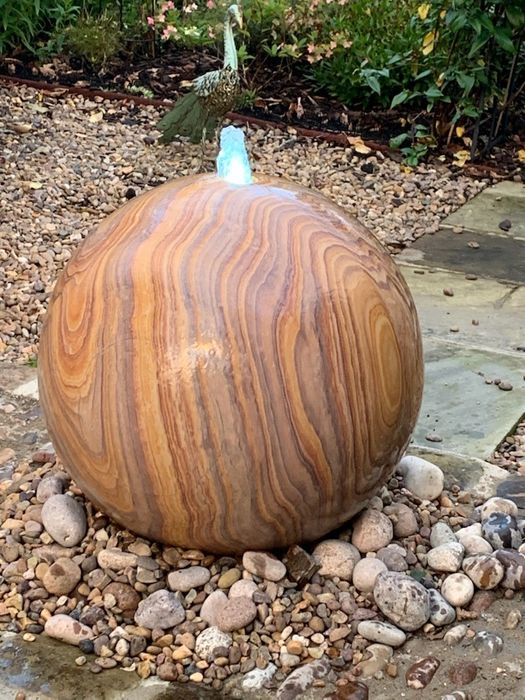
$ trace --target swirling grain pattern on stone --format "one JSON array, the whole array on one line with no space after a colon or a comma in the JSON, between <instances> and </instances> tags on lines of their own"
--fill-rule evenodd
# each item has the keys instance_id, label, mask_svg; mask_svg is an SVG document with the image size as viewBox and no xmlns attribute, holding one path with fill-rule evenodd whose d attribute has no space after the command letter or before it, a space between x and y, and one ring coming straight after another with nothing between
<instances>
[{"instance_id":1,"label":"swirling grain pattern on stone","mask_svg":"<svg viewBox=\"0 0 525 700\"><path fill-rule=\"evenodd\" d=\"M48 427L59 455L85 493L102 509L133 530L156 539L220 552L273 547L316 538L347 520L392 472L408 441L420 404L422 385L422 353L417 318L407 287L389 256L364 228L318 194L276 180L264 180L242 188L208 176L176 180L134 199L103 222L79 248L56 285L42 335L39 361L41 398Z\"/></svg>"}]
</instances>

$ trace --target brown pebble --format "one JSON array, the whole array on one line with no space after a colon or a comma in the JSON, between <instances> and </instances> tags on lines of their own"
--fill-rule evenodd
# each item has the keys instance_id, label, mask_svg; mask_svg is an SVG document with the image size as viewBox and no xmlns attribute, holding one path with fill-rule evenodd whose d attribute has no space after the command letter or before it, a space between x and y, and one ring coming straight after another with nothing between
<instances>
[{"instance_id":1,"label":"brown pebble","mask_svg":"<svg viewBox=\"0 0 525 700\"><path fill-rule=\"evenodd\" d=\"M513 385L510 382L506 381L502 381L498 384L498 388L503 391L510 391L513 389Z\"/></svg>"},{"instance_id":2,"label":"brown pebble","mask_svg":"<svg viewBox=\"0 0 525 700\"><path fill-rule=\"evenodd\" d=\"M474 281L478 279L478 276L474 274L470 273L467 273L464 278L470 281Z\"/></svg>"},{"instance_id":3,"label":"brown pebble","mask_svg":"<svg viewBox=\"0 0 525 700\"><path fill-rule=\"evenodd\" d=\"M442 442L443 438L435 432L430 432L432 433L428 433L425 437L426 440L430 442Z\"/></svg>"},{"instance_id":4,"label":"brown pebble","mask_svg":"<svg viewBox=\"0 0 525 700\"><path fill-rule=\"evenodd\" d=\"M480 245L475 241L469 241L467 245L471 248L474 249L479 249Z\"/></svg>"},{"instance_id":5,"label":"brown pebble","mask_svg":"<svg viewBox=\"0 0 525 700\"><path fill-rule=\"evenodd\" d=\"M329 696L328 695L329 700L368 700L369 696L368 686L362 682L356 681L349 681L346 685L338 686L335 692Z\"/></svg>"},{"instance_id":6,"label":"brown pebble","mask_svg":"<svg viewBox=\"0 0 525 700\"><path fill-rule=\"evenodd\" d=\"M479 320L477 319L472 319L471 323L475 326L479 326Z\"/></svg>"},{"instance_id":7,"label":"brown pebble","mask_svg":"<svg viewBox=\"0 0 525 700\"><path fill-rule=\"evenodd\" d=\"M454 296L454 292L452 288L444 288L443 291L443 293L445 296L452 297Z\"/></svg>"},{"instance_id":8,"label":"brown pebble","mask_svg":"<svg viewBox=\"0 0 525 700\"><path fill-rule=\"evenodd\" d=\"M489 590L485 591L476 591L473 597L469 606L469 610L474 612L479 613L483 612L490 608L496 599L496 594L492 591Z\"/></svg>"},{"instance_id":9,"label":"brown pebble","mask_svg":"<svg viewBox=\"0 0 525 700\"><path fill-rule=\"evenodd\" d=\"M435 657L429 656L419 660L410 666L406 673L405 677L407 686L411 688L418 689L424 688L429 684L440 665L440 661Z\"/></svg>"},{"instance_id":10,"label":"brown pebble","mask_svg":"<svg viewBox=\"0 0 525 700\"><path fill-rule=\"evenodd\" d=\"M456 333L460 330L458 326L452 326L449 328L450 332Z\"/></svg>"},{"instance_id":11,"label":"brown pebble","mask_svg":"<svg viewBox=\"0 0 525 700\"><path fill-rule=\"evenodd\" d=\"M462 686L469 684L474 680L477 674L477 666L472 662L463 662L449 669L448 676L453 685Z\"/></svg>"}]
</instances>

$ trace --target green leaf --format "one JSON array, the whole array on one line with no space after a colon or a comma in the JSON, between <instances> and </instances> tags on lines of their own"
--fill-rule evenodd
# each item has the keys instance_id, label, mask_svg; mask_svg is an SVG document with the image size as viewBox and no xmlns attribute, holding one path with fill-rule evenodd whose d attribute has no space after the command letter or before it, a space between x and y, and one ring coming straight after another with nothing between
<instances>
[{"instance_id":1,"label":"green leaf","mask_svg":"<svg viewBox=\"0 0 525 700\"><path fill-rule=\"evenodd\" d=\"M511 38L507 32L501 27L495 27L494 32L494 36L497 42L506 52L510 53L514 53L515 49L514 45Z\"/></svg>"},{"instance_id":2,"label":"green leaf","mask_svg":"<svg viewBox=\"0 0 525 700\"><path fill-rule=\"evenodd\" d=\"M443 97L443 94L441 90L436 86L431 86L431 87L427 89L424 93L425 96L430 99L437 99Z\"/></svg>"},{"instance_id":3,"label":"green leaf","mask_svg":"<svg viewBox=\"0 0 525 700\"><path fill-rule=\"evenodd\" d=\"M456 81L459 86L463 89L466 95L471 91L475 84L475 80L474 76L461 72L456 75Z\"/></svg>"},{"instance_id":4,"label":"green leaf","mask_svg":"<svg viewBox=\"0 0 525 700\"><path fill-rule=\"evenodd\" d=\"M366 82L372 90L378 94L379 96L381 93L381 88L380 84L378 80L375 76L371 75L366 75L365 78Z\"/></svg>"},{"instance_id":5,"label":"green leaf","mask_svg":"<svg viewBox=\"0 0 525 700\"><path fill-rule=\"evenodd\" d=\"M507 6L505 10L507 17L511 25L515 28L523 28L525 24L525 13L519 7L515 6Z\"/></svg>"},{"instance_id":6,"label":"green leaf","mask_svg":"<svg viewBox=\"0 0 525 700\"><path fill-rule=\"evenodd\" d=\"M468 55L469 59L473 57L480 52L481 48L489 41L490 37L489 35L480 35L474 42L472 46Z\"/></svg>"},{"instance_id":7,"label":"green leaf","mask_svg":"<svg viewBox=\"0 0 525 700\"><path fill-rule=\"evenodd\" d=\"M391 103L390 108L390 109L394 109L397 106L403 103L408 99L410 95L409 91L405 90L403 90L403 91L394 96Z\"/></svg>"},{"instance_id":8,"label":"green leaf","mask_svg":"<svg viewBox=\"0 0 525 700\"><path fill-rule=\"evenodd\" d=\"M410 138L408 133L403 133L399 135L390 139L389 144L391 148L396 149L397 149Z\"/></svg>"}]
</instances>

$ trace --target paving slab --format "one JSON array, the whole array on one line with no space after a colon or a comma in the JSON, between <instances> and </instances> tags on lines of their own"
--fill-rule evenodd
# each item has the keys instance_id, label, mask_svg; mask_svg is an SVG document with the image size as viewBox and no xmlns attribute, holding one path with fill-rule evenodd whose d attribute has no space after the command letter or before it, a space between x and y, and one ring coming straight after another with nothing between
<instances>
[{"instance_id":1,"label":"paving slab","mask_svg":"<svg viewBox=\"0 0 525 700\"><path fill-rule=\"evenodd\" d=\"M430 269L417 265L402 264L401 269L415 300L423 335L442 338L454 342L461 342L478 348L483 347L511 352L517 351L521 347L525 348L525 287L479 277L473 281L466 278L464 273L437 269Z\"/></svg>"},{"instance_id":2,"label":"paving slab","mask_svg":"<svg viewBox=\"0 0 525 700\"><path fill-rule=\"evenodd\" d=\"M505 181L486 189L446 218L443 222L444 225L453 226L459 226L482 233L495 233L499 235L503 233L498 224L504 220L510 220L512 225L506 235L512 237L525 237L525 184Z\"/></svg>"},{"instance_id":3,"label":"paving slab","mask_svg":"<svg viewBox=\"0 0 525 700\"><path fill-rule=\"evenodd\" d=\"M412 247L406 249L395 258L399 263L412 263L427 267L453 270L517 284L525 284L525 238L520 238L482 233L464 232L459 234L448 228L443 228L433 235L422 236Z\"/></svg>"},{"instance_id":4,"label":"paving slab","mask_svg":"<svg viewBox=\"0 0 525 700\"><path fill-rule=\"evenodd\" d=\"M422 406L414 434L414 445L431 446L438 451L453 452L476 458L487 459L501 441L514 427L525 411L525 356L518 353L505 353L479 349L435 338L424 337L425 365L425 385ZM496 378L510 382L514 388L510 391L501 390L494 384L486 384L484 380ZM433 434L441 438L440 443L431 443L426 437Z\"/></svg>"}]
</instances>

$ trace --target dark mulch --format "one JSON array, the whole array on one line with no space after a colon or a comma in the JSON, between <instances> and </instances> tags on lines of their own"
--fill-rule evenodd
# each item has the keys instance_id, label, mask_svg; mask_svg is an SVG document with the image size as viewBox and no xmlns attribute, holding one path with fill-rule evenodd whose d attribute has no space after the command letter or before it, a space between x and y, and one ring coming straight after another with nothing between
<instances>
[{"instance_id":1,"label":"dark mulch","mask_svg":"<svg viewBox=\"0 0 525 700\"><path fill-rule=\"evenodd\" d=\"M245 89L252 91L254 98L250 103L240 107L237 111L247 116L282 125L294 126L319 131L341 133L386 145L392 137L406 130L406 121L411 115L398 111L375 111L351 110L325 93L318 91L305 75L304 67L299 64L288 66L270 60L250 70L245 77ZM221 63L215 54L205 49L194 51L179 49L171 45L164 48L162 55L155 58L121 59L113 61L104 71L97 72L77 58L60 57L41 65L28 55L22 53L0 61L0 74L64 85L143 95L173 101L188 88L183 84L208 71L220 67ZM518 157L518 151L525 148L525 95L520 108L515 111L506 140L492 149L491 153L474 163L468 163L463 170L476 175L492 174L501 177L521 177L525 182L525 167ZM466 147L460 139L431 155L454 162L454 153ZM489 124L488 119L481 129L482 137Z\"/></svg>"}]
</instances>

